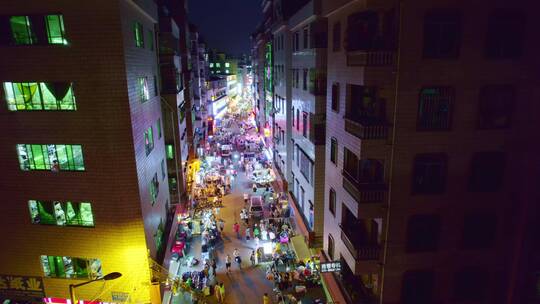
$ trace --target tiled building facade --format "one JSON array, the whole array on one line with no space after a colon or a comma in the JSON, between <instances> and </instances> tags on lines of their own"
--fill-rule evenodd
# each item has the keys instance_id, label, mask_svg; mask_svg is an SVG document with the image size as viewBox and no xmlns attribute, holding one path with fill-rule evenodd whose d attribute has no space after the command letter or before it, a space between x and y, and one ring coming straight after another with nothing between
<instances>
[{"instance_id":1,"label":"tiled building facade","mask_svg":"<svg viewBox=\"0 0 540 304\"><path fill-rule=\"evenodd\" d=\"M150 282L149 259L156 259L164 248L163 238L169 192L166 176L167 169L159 91L157 85L158 70L155 26L158 17L156 5L151 1L96 1L87 4L69 1L46 2L33 1L2 3L2 37L0 75L3 86L2 95L1 124L5 131L0 150L4 173L0 179L3 201L0 217L4 227L11 227L0 240L3 249L0 255L2 273L7 275L42 277L45 297L69 299L68 285L101 276L111 272L121 272L123 277L110 282L105 292L100 284L89 285L77 290L78 299L112 301L112 291L126 292L133 301L150 302ZM87 14L98 9L100 14Z\"/></svg>"},{"instance_id":2,"label":"tiled building facade","mask_svg":"<svg viewBox=\"0 0 540 304\"><path fill-rule=\"evenodd\" d=\"M531 290L526 296L518 282L534 285L534 276L518 281L522 274L524 231L521 221L529 222L530 201L537 191L526 186L529 178L536 176L523 159L536 160L537 156L528 151L524 133L533 126L530 112L539 110L528 101L531 96L537 96L527 64L532 62L535 49L529 29L534 21L524 1L503 5L485 1L464 5L450 1L416 1L411 5L388 1L362 3L355 1L323 1L323 14L328 20L328 55L325 213L324 251L328 259L342 261L343 273L336 277L341 283L343 294L351 303L529 303Z\"/></svg>"}]
</instances>

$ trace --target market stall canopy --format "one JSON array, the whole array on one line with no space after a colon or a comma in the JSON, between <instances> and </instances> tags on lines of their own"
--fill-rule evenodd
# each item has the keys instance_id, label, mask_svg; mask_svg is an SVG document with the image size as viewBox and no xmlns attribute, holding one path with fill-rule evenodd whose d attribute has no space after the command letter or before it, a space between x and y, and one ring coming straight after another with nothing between
<instances>
[{"instance_id":1,"label":"market stall canopy","mask_svg":"<svg viewBox=\"0 0 540 304\"><path fill-rule=\"evenodd\" d=\"M306 244L304 240L304 236L302 235L297 235L293 237L292 236L291 241L298 260L304 260L310 258L311 256L309 249Z\"/></svg>"}]
</instances>

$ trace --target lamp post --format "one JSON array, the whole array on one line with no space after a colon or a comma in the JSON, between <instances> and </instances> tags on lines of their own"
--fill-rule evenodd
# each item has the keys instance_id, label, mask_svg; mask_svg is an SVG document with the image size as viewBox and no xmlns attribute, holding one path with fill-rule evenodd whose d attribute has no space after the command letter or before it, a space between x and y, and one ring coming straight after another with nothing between
<instances>
[{"instance_id":1,"label":"lamp post","mask_svg":"<svg viewBox=\"0 0 540 304\"><path fill-rule=\"evenodd\" d=\"M77 284L70 284L69 286L69 290L70 294L71 304L76 304L75 288L92 283L94 282L104 280L102 281L107 281L116 279L122 276L122 274L118 272L112 272L100 278L95 279L81 283Z\"/></svg>"}]
</instances>

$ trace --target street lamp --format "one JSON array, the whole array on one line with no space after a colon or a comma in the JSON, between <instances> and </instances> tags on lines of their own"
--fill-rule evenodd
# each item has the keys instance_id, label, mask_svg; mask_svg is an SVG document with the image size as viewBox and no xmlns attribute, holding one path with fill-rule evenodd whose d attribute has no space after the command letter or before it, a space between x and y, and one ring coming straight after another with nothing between
<instances>
[{"instance_id":1,"label":"street lamp","mask_svg":"<svg viewBox=\"0 0 540 304\"><path fill-rule=\"evenodd\" d=\"M122 276L122 274L118 272L112 272L100 278L95 279L81 283L77 284L70 284L69 286L69 290L70 294L71 304L76 304L75 288L92 283L94 282L103 280L104 281L114 280Z\"/></svg>"}]
</instances>

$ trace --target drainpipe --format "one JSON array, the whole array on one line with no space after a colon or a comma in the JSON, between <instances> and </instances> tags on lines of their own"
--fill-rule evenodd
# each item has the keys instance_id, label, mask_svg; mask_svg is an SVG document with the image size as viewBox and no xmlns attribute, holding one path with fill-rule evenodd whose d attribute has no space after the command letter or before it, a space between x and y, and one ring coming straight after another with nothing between
<instances>
[{"instance_id":1,"label":"drainpipe","mask_svg":"<svg viewBox=\"0 0 540 304\"><path fill-rule=\"evenodd\" d=\"M388 202L386 218L385 233L385 239L383 261L381 267L382 267L381 278L381 286L379 299L379 303L383 304L385 266L388 254L388 241L390 222L390 214L391 208L390 204L392 195L392 185L394 161L396 132L398 99L400 70L400 53L402 29L402 8L403 4L402 0L399 0L398 5L399 13L397 46L396 55L396 69L395 92L393 110L392 135L391 147L389 180L388 197Z\"/></svg>"}]
</instances>

